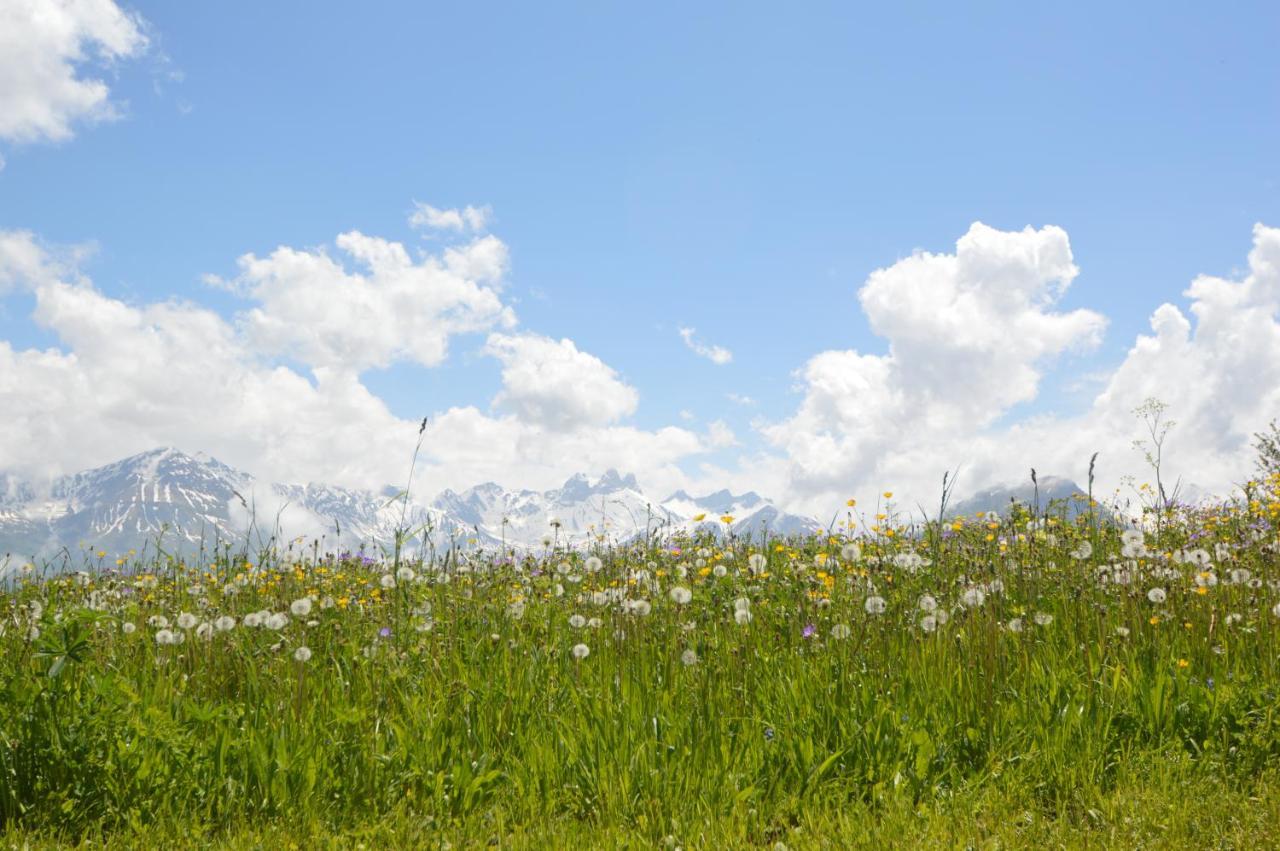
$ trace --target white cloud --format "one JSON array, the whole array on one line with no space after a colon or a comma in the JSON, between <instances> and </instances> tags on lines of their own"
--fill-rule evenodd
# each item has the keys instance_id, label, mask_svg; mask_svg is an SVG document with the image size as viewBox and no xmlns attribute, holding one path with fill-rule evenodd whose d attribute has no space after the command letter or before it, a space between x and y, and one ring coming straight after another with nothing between
<instances>
[{"instance_id":1,"label":"white cloud","mask_svg":"<svg viewBox=\"0 0 1280 851\"><path fill-rule=\"evenodd\" d=\"M141 55L148 43L140 17L123 11L112 0L10 0L0 5L0 138L16 142L59 141L72 137L74 124L116 118L119 112L106 81L79 75L85 63L95 60L103 66Z\"/></svg>"},{"instance_id":2,"label":"white cloud","mask_svg":"<svg viewBox=\"0 0 1280 851\"><path fill-rule=\"evenodd\" d=\"M693 328L679 328L678 331L686 346L697 355L707 359L718 365L724 365L732 362L732 352L718 345L707 345L699 342L693 337L697 330Z\"/></svg>"},{"instance_id":3,"label":"white cloud","mask_svg":"<svg viewBox=\"0 0 1280 851\"><path fill-rule=\"evenodd\" d=\"M569 339L556 340L535 334L510 335L492 334L484 350L502 362L503 389L494 400L495 407L517 414L522 420L553 430L571 430L586 426L606 425L634 412L638 403L638 392L619 379L615 371L597 357L582 351Z\"/></svg>"},{"instance_id":4,"label":"white cloud","mask_svg":"<svg viewBox=\"0 0 1280 851\"><path fill-rule=\"evenodd\" d=\"M747 395L740 394L733 392L726 393L726 398L730 401L738 405L745 406L753 406L757 403L755 399Z\"/></svg>"},{"instance_id":5,"label":"white cloud","mask_svg":"<svg viewBox=\"0 0 1280 851\"><path fill-rule=\"evenodd\" d=\"M58 348L19 350L0 340L0 469L40 476L84 469L164 444L201 451L270 480L311 480L376 488L403 479L420 422L396 417L347 364L329 366L334 354L356 344L339 325L332 326L337 339L312 344L309 338L287 338L315 363L309 376L270 362L275 346L263 349L252 329L189 302L130 305L100 292L76 270L77 252L52 253L29 233L0 232L0 287L20 287L35 296L34 321L58 337ZM493 417L469 406L431 412L418 481L425 492L495 480L511 486L552 487L577 471L597 474L610 467L635 472L646 485L674 489L687 481L678 464L726 439L719 428L702 435L682 428L639 429L614 422L635 409L636 393L599 360L571 343L530 335L493 335L487 347L504 363L504 413ZM459 277L450 262L412 264L390 243L362 238L342 241L374 268L351 286L377 288L414 275ZM302 288L305 269L314 271L324 287L344 275L319 253L281 249L266 260L288 289ZM257 285L275 287L274 278L251 276L235 285L250 297ZM351 297L324 290L334 312L351 312ZM328 316L314 318L327 329ZM438 333L422 325L418 333Z\"/></svg>"},{"instance_id":6,"label":"white cloud","mask_svg":"<svg viewBox=\"0 0 1280 851\"><path fill-rule=\"evenodd\" d=\"M493 214L489 206L478 207L469 205L463 208L442 209L420 202L415 202L413 210L408 221L412 227L430 231L450 231L459 232L484 230Z\"/></svg>"},{"instance_id":7,"label":"white cloud","mask_svg":"<svg viewBox=\"0 0 1280 851\"><path fill-rule=\"evenodd\" d=\"M260 302L240 317L246 332L260 351L295 357L310 366L357 372L403 360L434 367L446 358L450 338L458 334L513 326L515 313L501 302L500 291L508 253L503 243L490 235L444 252L442 256L426 255L415 262L402 244L351 231L337 237L336 246L354 262L354 271L322 250L303 251L282 246L263 259L249 253L239 260L240 276L230 285L239 293Z\"/></svg>"},{"instance_id":8,"label":"white cloud","mask_svg":"<svg viewBox=\"0 0 1280 851\"><path fill-rule=\"evenodd\" d=\"M1076 273L1066 233L1055 227L1005 234L977 224L957 244L956 255L917 254L871 275L858 294L873 329L889 339L888 355L829 350L812 357L799 374L804 397L794 416L761 429L783 456L753 459L753 469L786 485L790 497L818 512L849 495L889 488L912 502L934 503L943 471L962 466L961 491L1026 477L1030 467L1083 480L1090 454L1099 450L1100 490L1114 488L1123 474L1144 472L1130 442L1140 433L1132 411L1150 395L1164 399L1178 423L1169 439L1170 479L1179 472L1203 486L1224 492L1234 476L1249 473L1249 436L1280 408L1280 271L1280 230L1256 227L1248 277L1238 282L1201 276L1187 289L1194 324L1175 305L1161 305L1152 316L1153 336L1141 336L1086 413L1072 417L1029 417L1006 427L995 422L1019 403L1034 400L1047 362L1062 353L1097 343L1104 319L1091 311L1060 312L1054 306Z\"/></svg>"}]
</instances>

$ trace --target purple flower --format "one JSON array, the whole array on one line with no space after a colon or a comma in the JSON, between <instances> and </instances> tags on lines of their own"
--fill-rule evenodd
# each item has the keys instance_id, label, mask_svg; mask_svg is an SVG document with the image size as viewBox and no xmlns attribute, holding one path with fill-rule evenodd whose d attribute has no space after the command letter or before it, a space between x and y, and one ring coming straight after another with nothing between
<instances>
[{"instance_id":1,"label":"purple flower","mask_svg":"<svg viewBox=\"0 0 1280 851\"><path fill-rule=\"evenodd\" d=\"M390 627L384 627L379 630L379 636L383 638L388 638L392 635L392 631Z\"/></svg>"},{"instance_id":2,"label":"purple flower","mask_svg":"<svg viewBox=\"0 0 1280 851\"><path fill-rule=\"evenodd\" d=\"M807 639L813 637L816 633L816 626L813 624L808 624L803 628L802 637Z\"/></svg>"}]
</instances>

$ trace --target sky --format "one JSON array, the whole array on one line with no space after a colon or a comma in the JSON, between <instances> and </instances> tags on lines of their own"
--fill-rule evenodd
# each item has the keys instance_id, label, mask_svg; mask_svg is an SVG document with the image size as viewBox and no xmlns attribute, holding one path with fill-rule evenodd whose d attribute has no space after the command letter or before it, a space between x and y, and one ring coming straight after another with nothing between
<instances>
[{"instance_id":1,"label":"sky","mask_svg":"<svg viewBox=\"0 0 1280 851\"><path fill-rule=\"evenodd\" d=\"M0 467L39 479L165 444L206 453L270 479L375 486L404 479L422 418L429 417L419 475L433 490L495 480L509 487L551 488L575 472L631 471L660 498L673 490L754 489L813 514L888 490L932 505L943 471L959 470L958 494L1025 478L1030 468L1082 481L1093 451L1106 488L1146 478L1134 409L1151 396L1168 404L1170 475L1221 494L1250 474L1250 437L1280 412L1280 9L1273 4L964 4L715 4L131 3L108 0L0 0Z\"/></svg>"}]
</instances>

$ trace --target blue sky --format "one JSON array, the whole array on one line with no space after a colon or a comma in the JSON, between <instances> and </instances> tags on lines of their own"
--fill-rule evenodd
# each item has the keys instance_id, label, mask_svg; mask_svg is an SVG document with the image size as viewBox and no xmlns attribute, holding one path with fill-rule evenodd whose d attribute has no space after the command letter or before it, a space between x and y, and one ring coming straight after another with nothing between
<instances>
[{"instance_id":1,"label":"blue sky","mask_svg":"<svg viewBox=\"0 0 1280 851\"><path fill-rule=\"evenodd\" d=\"M94 245L81 268L101 293L135 306L182 297L234 318L246 301L200 283L204 275L235 277L238 256L328 245L349 229L434 252L444 243L407 223L415 201L446 209L485 204L511 259L502 296L527 332L575 341L638 391L640 404L618 422L644 430L724 420L740 444L673 462L691 475L705 462L732 471L750 454L777 450L751 422L788 420L805 396L795 373L820 351L889 352L858 305L867 276L921 250L950 254L975 220L1005 232L1056 224L1066 232L1079 273L1055 308L1093 310L1108 320L1095 346L1052 355L1034 394L1001 412L1004 425L1035 415L1081 416L1163 301L1186 307L1182 292L1198 273L1243 278L1255 222L1280 226L1280 10L1273 4L1080 4L1034 9L1026 5L836 4L500 4L140 3L123 4L149 42L113 64L77 63L82 76L104 78L119 114L111 121L78 121L71 139L0 139L0 229L30 231L46 246ZM361 382L404 420L462 405L488 410L503 381L481 331L452 337L447 361L429 367L406 361L362 373ZM58 331L31 321L34 293L18 288L0 303L0 336L17 349L60 345ZM733 352L732 363L717 366L683 346L679 326ZM751 396L756 405L734 404L727 393Z\"/></svg>"}]
</instances>

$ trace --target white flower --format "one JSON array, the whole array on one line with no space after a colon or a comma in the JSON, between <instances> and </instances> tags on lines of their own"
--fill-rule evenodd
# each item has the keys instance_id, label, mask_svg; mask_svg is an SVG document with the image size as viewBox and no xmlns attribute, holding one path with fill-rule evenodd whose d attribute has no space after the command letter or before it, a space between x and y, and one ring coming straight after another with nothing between
<instances>
[{"instance_id":1,"label":"white flower","mask_svg":"<svg viewBox=\"0 0 1280 851\"><path fill-rule=\"evenodd\" d=\"M227 615L222 615L214 621L214 626L217 631L224 632L228 631L234 628L236 621L234 617Z\"/></svg>"},{"instance_id":2,"label":"white flower","mask_svg":"<svg viewBox=\"0 0 1280 851\"><path fill-rule=\"evenodd\" d=\"M1142 530L1138 529L1128 529L1121 534L1121 540L1123 545L1130 546L1141 546L1144 542L1144 534Z\"/></svg>"},{"instance_id":3,"label":"white flower","mask_svg":"<svg viewBox=\"0 0 1280 851\"><path fill-rule=\"evenodd\" d=\"M156 632L155 639L156 643L163 646L168 645L176 644L175 634L167 628L163 628Z\"/></svg>"},{"instance_id":4,"label":"white flower","mask_svg":"<svg viewBox=\"0 0 1280 851\"><path fill-rule=\"evenodd\" d=\"M1038 612L1033 615L1033 619L1036 624L1040 626L1049 626L1053 621L1053 615L1043 612Z\"/></svg>"},{"instance_id":5,"label":"white flower","mask_svg":"<svg viewBox=\"0 0 1280 851\"><path fill-rule=\"evenodd\" d=\"M272 613L265 620L265 626L274 630L280 630L285 628L288 623L288 616L282 613Z\"/></svg>"},{"instance_id":6,"label":"white flower","mask_svg":"<svg viewBox=\"0 0 1280 851\"><path fill-rule=\"evenodd\" d=\"M258 612L246 614L243 620L244 627L254 628L260 626L263 620L262 614Z\"/></svg>"},{"instance_id":7,"label":"white flower","mask_svg":"<svg viewBox=\"0 0 1280 851\"><path fill-rule=\"evenodd\" d=\"M1230 573L1230 581L1234 584L1246 584L1251 578L1252 574L1248 569L1242 568L1235 568Z\"/></svg>"},{"instance_id":8,"label":"white flower","mask_svg":"<svg viewBox=\"0 0 1280 851\"><path fill-rule=\"evenodd\" d=\"M1243 617L1240 613L1228 613L1224 619L1224 623L1229 626L1233 625L1242 621Z\"/></svg>"},{"instance_id":9,"label":"white flower","mask_svg":"<svg viewBox=\"0 0 1280 851\"><path fill-rule=\"evenodd\" d=\"M123 622L121 625L121 629L124 634L128 635L133 634L136 630L136 625L131 622Z\"/></svg>"},{"instance_id":10,"label":"white flower","mask_svg":"<svg viewBox=\"0 0 1280 851\"><path fill-rule=\"evenodd\" d=\"M1199 587L1215 587L1218 583L1217 575L1211 571L1206 571L1197 574L1194 579L1194 583Z\"/></svg>"},{"instance_id":11,"label":"white flower","mask_svg":"<svg viewBox=\"0 0 1280 851\"><path fill-rule=\"evenodd\" d=\"M303 597L293 601L290 606L291 613L296 617L306 617L312 610L312 600L308 597Z\"/></svg>"},{"instance_id":12,"label":"white flower","mask_svg":"<svg viewBox=\"0 0 1280 851\"><path fill-rule=\"evenodd\" d=\"M603 566L602 560L595 556L589 556L584 563L584 569L589 573L595 573L601 570Z\"/></svg>"},{"instance_id":13,"label":"white flower","mask_svg":"<svg viewBox=\"0 0 1280 851\"><path fill-rule=\"evenodd\" d=\"M1093 552L1092 544L1089 541L1085 540L1080 542L1078 546L1070 553L1071 557L1077 560L1084 560L1089 558Z\"/></svg>"},{"instance_id":14,"label":"white flower","mask_svg":"<svg viewBox=\"0 0 1280 851\"><path fill-rule=\"evenodd\" d=\"M1209 565L1211 561L1211 556L1206 550L1197 548L1186 552L1186 560L1194 565L1203 567Z\"/></svg>"},{"instance_id":15,"label":"white flower","mask_svg":"<svg viewBox=\"0 0 1280 851\"><path fill-rule=\"evenodd\" d=\"M336 600L331 596L325 596L320 603L321 608L325 610L333 608L336 604Z\"/></svg>"},{"instance_id":16,"label":"white flower","mask_svg":"<svg viewBox=\"0 0 1280 851\"><path fill-rule=\"evenodd\" d=\"M198 638L209 639L212 637L214 630L213 625L208 622L201 622L196 628L195 633Z\"/></svg>"},{"instance_id":17,"label":"white flower","mask_svg":"<svg viewBox=\"0 0 1280 851\"><path fill-rule=\"evenodd\" d=\"M627 607L631 613L643 617L651 613L651 605L649 601L644 599L637 599L628 602Z\"/></svg>"},{"instance_id":18,"label":"white flower","mask_svg":"<svg viewBox=\"0 0 1280 851\"><path fill-rule=\"evenodd\" d=\"M830 633L833 639L842 640L849 638L851 634L851 630L849 626L845 624L836 624L831 629Z\"/></svg>"},{"instance_id":19,"label":"white flower","mask_svg":"<svg viewBox=\"0 0 1280 851\"><path fill-rule=\"evenodd\" d=\"M932 595L926 594L920 597L918 604L921 611L928 613L934 612L937 608L937 601Z\"/></svg>"},{"instance_id":20,"label":"white flower","mask_svg":"<svg viewBox=\"0 0 1280 851\"><path fill-rule=\"evenodd\" d=\"M1147 598L1154 604L1159 604L1164 603L1167 598L1166 592L1163 588L1157 587L1153 587L1147 593Z\"/></svg>"},{"instance_id":21,"label":"white flower","mask_svg":"<svg viewBox=\"0 0 1280 851\"><path fill-rule=\"evenodd\" d=\"M740 625L747 625L752 621L753 617L752 613L747 609L739 609L734 612L735 622Z\"/></svg>"},{"instance_id":22,"label":"white flower","mask_svg":"<svg viewBox=\"0 0 1280 851\"><path fill-rule=\"evenodd\" d=\"M597 617L593 617L588 620L586 624L588 628L593 629L599 629L603 624L602 618Z\"/></svg>"},{"instance_id":23,"label":"white flower","mask_svg":"<svg viewBox=\"0 0 1280 851\"><path fill-rule=\"evenodd\" d=\"M567 562L560 562L556 567L556 572L562 576L567 575L572 570L572 566Z\"/></svg>"},{"instance_id":24,"label":"white flower","mask_svg":"<svg viewBox=\"0 0 1280 851\"><path fill-rule=\"evenodd\" d=\"M936 630L938 623L937 618L932 615L927 615L920 619L920 626L921 630L927 633L931 633Z\"/></svg>"},{"instance_id":25,"label":"white flower","mask_svg":"<svg viewBox=\"0 0 1280 851\"><path fill-rule=\"evenodd\" d=\"M985 601L986 595L982 589L977 587L971 587L964 592L961 598L962 604L969 608L974 608L982 606Z\"/></svg>"},{"instance_id":26,"label":"white flower","mask_svg":"<svg viewBox=\"0 0 1280 851\"><path fill-rule=\"evenodd\" d=\"M518 600L511 603L508 607L508 613L510 617L516 620L520 620L523 616L525 612L525 602Z\"/></svg>"},{"instance_id":27,"label":"white flower","mask_svg":"<svg viewBox=\"0 0 1280 851\"><path fill-rule=\"evenodd\" d=\"M544 547L549 547L552 545L553 541L552 537L548 535L544 535L541 539L541 542Z\"/></svg>"},{"instance_id":28,"label":"white flower","mask_svg":"<svg viewBox=\"0 0 1280 851\"><path fill-rule=\"evenodd\" d=\"M914 573L926 564L926 560L918 554L913 552L898 553L894 557L894 562L896 566L910 573Z\"/></svg>"},{"instance_id":29,"label":"white flower","mask_svg":"<svg viewBox=\"0 0 1280 851\"><path fill-rule=\"evenodd\" d=\"M575 659L584 659L589 655L590 649L585 643L580 643L573 646L571 653Z\"/></svg>"},{"instance_id":30,"label":"white flower","mask_svg":"<svg viewBox=\"0 0 1280 851\"><path fill-rule=\"evenodd\" d=\"M1117 626L1115 629L1115 634L1119 637L1123 638L1127 638L1130 634L1130 630L1126 627L1122 626Z\"/></svg>"},{"instance_id":31,"label":"white flower","mask_svg":"<svg viewBox=\"0 0 1280 851\"><path fill-rule=\"evenodd\" d=\"M177 626L181 629L187 630L193 628L197 623L197 618L192 614L184 612L177 617Z\"/></svg>"},{"instance_id":32,"label":"white flower","mask_svg":"<svg viewBox=\"0 0 1280 851\"><path fill-rule=\"evenodd\" d=\"M864 609L869 614L876 615L883 614L887 608L887 603L884 598L877 596L871 596L866 599L864 603Z\"/></svg>"},{"instance_id":33,"label":"white flower","mask_svg":"<svg viewBox=\"0 0 1280 851\"><path fill-rule=\"evenodd\" d=\"M724 578L727 574L727 567L723 564L716 564L712 570L713 575L718 578Z\"/></svg>"},{"instance_id":34,"label":"white flower","mask_svg":"<svg viewBox=\"0 0 1280 851\"><path fill-rule=\"evenodd\" d=\"M400 582L412 582L417 574L408 566L403 566L398 568L395 575L397 580Z\"/></svg>"},{"instance_id":35,"label":"white flower","mask_svg":"<svg viewBox=\"0 0 1280 851\"><path fill-rule=\"evenodd\" d=\"M312 658L312 652L307 646L300 646L294 651L293 658L300 663L304 663L308 661Z\"/></svg>"},{"instance_id":36,"label":"white flower","mask_svg":"<svg viewBox=\"0 0 1280 851\"><path fill-rule=\"evenodd\" d=\"M734 607L736 611L745 611L750 609L751 603L750 599L744 596L734 599Z\"/></svg>"},{"instance_id":37,"label":"white flower","mask_svg":"<svg viewBox=\"0 0 1280 851\"><path fill-rule=\"evenodd\" d=\"M686 649L681 655L681 661L687 668L697 664L698 660L698 654L692 649Z\"/></svg>"},{"instance_id":38,"label":"white flower","mask_svg":"<svg viewBox=\"0 0 1280 851\"><path fill-rule=\"evenodd\" d=\"M691 601L692 597L692 593L689 589L682 586L675 586L670 589L669 596L675 602L680 605L684 605Z\"/></svg>"},{"instance_id":39,"label":"white flower","mask_svg":"<svg viewBox=\"0 0 1280 851\"><path fill-rule=\"evenodd\" d=\"M748 559L748 567L751 573L758 574L764 572L767 566L767 560L765 556L758 553L752 553Z\"/></svg>"},{"instance_id":40,"label":"white flower","mask_svg":"<svg viewBox=\"0 0 1280 851\"><path fill-rule=\"evenodd\" d=\"M1274 616L1280 618L1280 603L1276 603L1273 607L1271 611Z\"/></svg>"},{"instance_id":41,"label":"white flower","mask_svg":"<svg viewBox=\"0 0 1280 851\"><path fill-rule=\"evenodd\" d=\"M862 553L860 546L856 543L851 542L845 544L841 549L841 558L847 562L856 562L861 559Z\"/></svg>"},{"instance_id":42,"label":"white flower","mask_svg":"<svg viewBox=\"0 0 1280 851\"><path fill-rule=\"evenodd\" d=\"M579 614L574 614L569 619L569 625L575 629L582 629L586 624L586 618Z\"/></svg>"},{"instance_id":43,"label":"white flower","mask_svg":"<svg viewBox=\"0 0 1280 851\"><path fill-rule=\"evenodd\" d=\"M1005 587L1003 580L996 578L987 583L986 588L987 592L991 594L998 594L1003 593Z\"/></svg>"},{"instance_id":44,"label":"white flower","mask_svg":"<svg viewBox=\"0 0 1280 851\"><path fill-rule=\"evenodd\" d=\"M396 581L394 576L388 573L381 576L379 581L382 588L386 590L390 590L396 588Z\"/></svg>"},{"instance_id":45,"label":"white flower","mask_svg":"<svg viewBox=\"0 0 1280 851\"><path fill-rule=\"evenodd\" d=\"M154 615L148 618L147 622L149 626L163 629L169 627L169 621L164 615Z\"/></svg>"},{"instance_id":46,"label":"white flower","mask_svg":"<svg viewBox=\"0 0 1280 851\"><path fill-rule=\"evenodd\" d=\"M1023 630L1023 622L1021 618L1014 618L1008 622L1007 627L1008 630L1015 633L1021 633Z\"/></svg>"}]
</instances>

